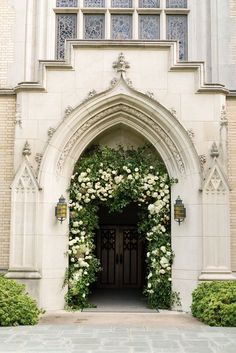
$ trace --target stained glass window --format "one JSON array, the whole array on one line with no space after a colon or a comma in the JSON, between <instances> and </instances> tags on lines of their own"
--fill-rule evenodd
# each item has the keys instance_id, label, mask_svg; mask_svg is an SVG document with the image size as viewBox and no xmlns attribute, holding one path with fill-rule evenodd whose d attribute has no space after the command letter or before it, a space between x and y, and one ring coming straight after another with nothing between
<instances>
[{"instance_id":1,"label":"stained glass window","mask_svg":"<svg viewBox=\"0 0 236 353\"><path fill-rule=\"evenodd\" d=\"M131 39L132 37L132 15L115 14L111 16L112 30L112 39L122 40Z\"/></svg>"},{"instance_id":2,"label":"stained glass window","mask_svg":"<svg viewBox=\"0 0 236 353\"><path fill-rule=\"evenodd\" d=\"M66 39L75 38L77 34L76 27L77 19L77 15L75 14L57 14L56 18L57 32L56 51L56 55L57 59L64 59L65 45L65 41Z\"/></svg>"},{"instance_id":3,"label":"stained glass window","mask_svg":"<svg viewBox=\"0 0 236 353\"><path fill-rule=\"evenodd\" d=\"M187 58L187 16L185 15L168 15L167 18L167 39L171 39L178 40L179 42L179 59L182 60L186 60Z\"/></svg>"},{"instance_id":4,"label":"stained glass window","mask_svg":"<svg viewBox=\"0 0 236 353\"><path fill-rule=\"evenodd\" d=\"M111 4L113 8L131 8L132 6L132 0L112 0Z\"/></svg>"},{"instance_id":5,"label":"stained glass window","mask_svg":"<svg viewBox=\"0 0 236 353\"><path fill-rule=\"evenodd\" d=\"M78 3L77 4L77 0L57 0L56 2L56 6L59 7L77 7Z\"/></svg>"},{"instance_id":6,"label":"stained glass window","mask_svg":"<svg viewBox=\"0 0 236 353\"><path fill-rule=\"evenodd\" d=\"M168 8L186 8L187 6L187 0L165 0L167 1L166 6Z\"/></svg>"},{"instance_id":7,"label":"stained glass window","mask_svg":"<svg viewBox=\"0 0 236 353\"><path fill-rule=\"evenodd\" d=\"M104 38L105 20L105 16L102 14L87 14L85 15L84 16L84 38L87 39L102 39Z\"/></svg>"},{"instance_id":8,"label":"stained glass window","mask_svg":"<svg viewBox=\"0 0 236 353\"><path fill-rule=\"evenodd\" d=\"M151 40L155 40L160 38L160 19L159 15L139 15L139 35L140 39Z\"/></svg>"},{"instance_id":9,"label":"stained glass window","mask_svg":"<svg viewBox=\"0 0 236 353\"><path fill-rule=\"evenodd\" d=\"M104 7L104 0L84 0L84 6L87 7Z\"/></svg>"},{"instance_id":10,"label":"stained glass window","mask_svg":"<svg viewBox=\"0 0 236 353\"><path fill-rule=\"evenodd\" d=\"M160 5L160 0L139 0L139 7L142 8L158 8Z\"/></svg>"}]
</instances>

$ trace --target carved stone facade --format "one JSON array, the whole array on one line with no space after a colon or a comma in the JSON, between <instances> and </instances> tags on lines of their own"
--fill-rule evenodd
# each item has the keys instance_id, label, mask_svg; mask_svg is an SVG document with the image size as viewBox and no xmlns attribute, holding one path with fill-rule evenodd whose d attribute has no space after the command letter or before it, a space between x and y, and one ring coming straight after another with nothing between
<instances>
[{"instance_id":1,"label":"carved stone facade","mask_svg":"<svg viewBox=\"0 0 236 353\"><path fill-rule=\"evenodd\" d=\"M183 310L189 310L192 291L201 280L222 279L235 279L236 263L236 230L235 185L236 163L235 153L236 115L236 96L233 90L236 86L226 32L226 20L218 21L217 32L213 25L213 16L220 19L235 16L232 0L216 2L208 0L204 1L90 1L64 0L51 2L46 0L34 7L34 1L21 2L17 0L1 0L0 9L4 8L0 23L2 37L6 39L6 50L0 51L0 145L0 200L3 206L3 222L0 226L0 270L6 272L8 277L19 278L28 285L30 279L34 279L33 294L44 309L62 309L64 305L64 293L61 289L67 262L65 254L68 244L68 218L62 225L58 223L54 215L55 204L62 193L68 199L67 191L75 163L89 146L96 143L115 147L120 144L137 147L145 143L152 144L154 152L163 159L170 176L179 181L171 189L172 211L175 199L180 195L187 210L186 220L179 226L172 218L171 225L172 244L175 255L173 270L173 289L180 293ZM13 44L12 25L20 40ZM222 33L220 46L214 33ZM199 18L198 13L204 13L205 17ZM204 22L206 15L211 18ZM207 43L212 43L206 51Z\"/></svg>"}]
</instances>

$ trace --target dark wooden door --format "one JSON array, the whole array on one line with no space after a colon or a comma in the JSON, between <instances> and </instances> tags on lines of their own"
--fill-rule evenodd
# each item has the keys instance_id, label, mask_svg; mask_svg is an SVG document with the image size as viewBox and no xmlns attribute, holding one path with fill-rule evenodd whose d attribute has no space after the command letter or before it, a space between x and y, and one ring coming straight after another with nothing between
<instances>
[{"instance_id":1,"label":"dark wooden door","mask_svg":"<svg viewBox=\"0 0 236 353\"><path fill-rule=\"evenodd\" d=\"M102 226L99 231L97 239L97 255L101 262L102 270L99 276L98 285L99 288L140 288L141 286L141 242L138 236L137 229L131 226Z\"/></svg>"}]
</instances>

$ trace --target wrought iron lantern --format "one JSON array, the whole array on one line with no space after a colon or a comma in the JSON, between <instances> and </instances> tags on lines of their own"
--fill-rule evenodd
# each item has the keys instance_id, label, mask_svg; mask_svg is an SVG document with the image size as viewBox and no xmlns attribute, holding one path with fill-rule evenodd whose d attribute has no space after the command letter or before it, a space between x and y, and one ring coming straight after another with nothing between
<instances>
[{"instance_id":1,"label":"wrought iron lantern","mask_svg":"<svg viewBox=\"0 0 236 353\"><path fill-rule=\"evenodd\" d=\"M185 208L183 203L179 195L176 201L175 200L174 209L174 218L179 224L183 222L186 217L186 208Z\"/></svg>"},{"instance_id":2,"label":"wrought iron lantern","mask_svg":"<svg viewBox=\"0 0 236 353\"><path fill-rule=\"evenodd\" d=\"M62 223L67 217L67 204L65 199L63 195L61 195L60 199L59 197L59 202L58 202L56 207L55 208L55 215L58 220Z\"/></svg>"}]
</instances>

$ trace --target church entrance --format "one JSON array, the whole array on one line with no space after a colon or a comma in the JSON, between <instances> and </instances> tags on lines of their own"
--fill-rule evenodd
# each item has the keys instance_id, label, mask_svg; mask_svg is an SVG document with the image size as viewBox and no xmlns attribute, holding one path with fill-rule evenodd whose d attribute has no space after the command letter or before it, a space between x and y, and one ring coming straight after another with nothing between
<instances>
[{"instance_id":1,"label":"church entrance","mask_svg":"<svg viewBox=\"0 0 236 353\"><path fill-rule=\"evenodd\" d=\"M137 230L137 224L138 220L137 207L134 203L126 207L121 213L109 213L109 210L105 207L101 207L99 212L100 228L97 234L96 244L97 256L100 259L102 270L99 275L97 283L97 288L122 289L134 288L139 289L144 285L145 269L144 251L145 243Z\"/></svg>"}]
</instances>

